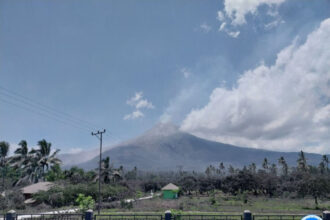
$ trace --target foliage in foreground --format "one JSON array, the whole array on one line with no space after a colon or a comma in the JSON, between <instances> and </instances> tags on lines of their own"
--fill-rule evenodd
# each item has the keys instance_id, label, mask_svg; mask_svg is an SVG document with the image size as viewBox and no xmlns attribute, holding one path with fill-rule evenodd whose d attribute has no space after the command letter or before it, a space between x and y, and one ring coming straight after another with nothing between
<instances>
[{"instance_id":1,"label":"foliage in foreground","mask_svg":"<svg viewBox=\"0 0 330 220\"><path fill-rule=\"evenodd\" d=\"M79 194L77 200L76 198L76 203L80 204L79 205L79 210L83 213L84 213L88 210L90 209L93 210L95 205L95 200L90 196L86 196L83 194Z\"/></svg>"},{"instance_id":2,"label":"foliage in foreground","mask_svg":"<svg viewBox=\"0 0 330 220\"><path fill-rule=\"evenodd\" d=\"M43 203L49 205L53 207L74 206L80 205L76 198L80 196L80 194L90 196L90 199L97 200L98 192L98 188L97 184L78 184L74 185L67 185L64 187L54 187L47 191L40 191L39 193L35 194L33 198L39 203ZM106 200L119 200L127 196L128 189L126 187L119 185L103 185L101 193L102 197Z\"/></svg>"}]
</instances>

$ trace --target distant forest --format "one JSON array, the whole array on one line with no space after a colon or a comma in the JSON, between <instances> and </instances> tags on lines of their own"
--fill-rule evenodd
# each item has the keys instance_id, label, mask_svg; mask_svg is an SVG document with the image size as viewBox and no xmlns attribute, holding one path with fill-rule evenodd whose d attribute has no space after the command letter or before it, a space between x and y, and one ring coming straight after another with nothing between
<instances>
[{"instance_id":1,"label":"distant forest","mask_svg":"<svg viewBox=\"0 0 330 220\"><path fill-rule=\"evenodd\" d=\"M109 157L102 160L101 173L102 193L103 203L108 204L128 198L136 198L151 191L155 192L160 190L165 185L171 182L179 186L181 195L207 195L217 190L229 194L242 196L246 202L249 196L284 197L297 198L312 197L317 207L320 198L329 198L330 190L330 174L328 157L324 154L318 166L309 165L303 151L297 154L297 162L296 166L289 167L284 157L280 157L277 164L270 164L266 158L262 161L257 161L242 168L236 168L232 166L225 167L222 162L217 166L211 165L206 168L205 172L186 171L180 168L174 171L162 172L147 172L140 170L136 167L129 170L112 164ZM12 156L9 156L10 145L5 141L0 142L1 186L1 190L7 196L0 195L0 205L3 210L11 208L20 209L26 208L22 194L17 190L23 186L42 181L51 181L57 185L47 192L41 192L34 195L34 199L41 204L45 204L51 207L59 207L71 205L75 205L75 200L80 193L92 196L96 201L97 197L98 167L88 172L75 166L64 171L61 167L61 161L57 158L59 150L52 150L52 144L44 140L38 141L38 149L29 149L27 142L22 140Z\"/></svg>"}]
</instances>

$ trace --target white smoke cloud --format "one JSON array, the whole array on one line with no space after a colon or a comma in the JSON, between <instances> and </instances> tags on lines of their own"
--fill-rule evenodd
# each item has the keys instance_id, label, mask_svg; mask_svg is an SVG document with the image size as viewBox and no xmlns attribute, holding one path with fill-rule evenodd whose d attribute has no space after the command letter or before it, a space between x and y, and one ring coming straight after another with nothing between
<instances>
[{"instance_id":1,"label":"white smoke cloud","mask_svg":"<svg viewBox=\"0 0 330 220\"><path fill-rule=\"evenodd\" d=\"M305 43L299 45L295 42L280 52L274 65L268 66L262 64L255 69L246 71L238 80L235 87L230 89L222 87L214 89L207 104L203 108L192 110L186 117L181 125L181 129L205 138L238 145L277 150L298 150L303 149L313 152L330 152L330 138L329 134L330 126L330 19L325 19L318 29L310 33Z\"/></svg>"}]
</instances>

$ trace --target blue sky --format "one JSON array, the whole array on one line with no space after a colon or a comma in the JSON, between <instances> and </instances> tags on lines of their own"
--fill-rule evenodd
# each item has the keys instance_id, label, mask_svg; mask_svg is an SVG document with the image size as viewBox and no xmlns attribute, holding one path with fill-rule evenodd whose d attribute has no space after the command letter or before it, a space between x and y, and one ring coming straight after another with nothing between
<instances>
[{"instance_id":1,"label":"blue sky","mask_svg":"<svg viewBox=\"0 0 330 220\"><path fill-rule=\"evenodd\" d=\"M249 105L222 106L221 101L212 102L212 95L217 96L219 89L227 94L219 97L235 97L245 103L252 98L234 94L241 88L240 79L246 79L248 70L255 72L260 66L275 67L280 53L291 45L296 49L291 53L299 55L299 48L309 45L307 40L315 31L328 28L319 26L330 17L330 1L286 0L251 0L243 6L239 1L176 1L156 1L152 0L132 1L95 1L71 0L67 1L43 0L18 1L2 0L0 6L0 139L14 144L25 138L32 147L40 139L45 138L63 151L93 148L99 142L89 134L94 129L107 128L106 145L139 135L159 121L171 121L186 131L208 139L252 147L279 150L297 150L302 148L308 151L329 152L330 140L323 134L329 130L330 124L315 124L319 115L325 115L322 121L327 121L329 98L327 91L305 103L302 112L315 119L311 121L297 119L293 122L285 119L288 103L298 102L303 93L291 94L291 99L271 105L279 110L273 113L274 117L258 117L269 112L262 101ZM238 115L260 112L259 116L238 119L238 124L230 126L237 117L227 113L234 108L240 109ZM313 134L303 139L295 131L300 131L313 122ZM269 99L278 100L287 86L282 88L276 87L281 93L269 93ZM206 118L211 104L217 112L213 118ZM311 69L322 69L330 66L326 60ZM44 105L56 110L57 114L43 111ZM323 75L317 73L321 79L328 79L330 72L325 70ZM324 85L318 80L312 90L319 90ZM282 123L277 130L269 130L278 120ZM314 128L324 127L325 131L314 134ZM251 91L253 82L241 90ZM276 74L270 70L267 74L272 78ZM286 82L298 75L282 79ZM259 86L256 93L265 93ZM224 119L213 125L209 122ZM31 100L40 104L31 106ZM71 116L65 117L62 112Z\"/></svg>"}]
</instances>

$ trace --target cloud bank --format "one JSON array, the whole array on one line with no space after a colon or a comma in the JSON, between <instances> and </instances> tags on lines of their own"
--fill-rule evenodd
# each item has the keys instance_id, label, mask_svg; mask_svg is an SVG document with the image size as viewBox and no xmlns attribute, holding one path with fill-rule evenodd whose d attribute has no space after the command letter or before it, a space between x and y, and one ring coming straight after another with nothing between
<instances>
[{"instance_id":1,"label":"cloud bank","mask_svg":"<svg viewBox=\"0 0 330 220\"><path fill-rule=\"evenodd\" d=\"M276 61L272 66L260 65L254 69L244 72L237 81L235 87L229 89L223 87L215 88L210 96L209 101L203 108L192 110L182 122L181 129L209 139L244 146L277 150L290 151L303 149L310 152L329 153L330 139L329 133L330 128L330 20L326 18L316 30L309 34L306 41L300 45L295 42L278 53ZM247 10L238 9L234 18L238 24L242 22L242 16ZM257 4L252 4L249 10L253 11ZM266 1L278 3L283 1ZM233 10L228 6L227 10Z\"/></svg>"}]
</instances>

